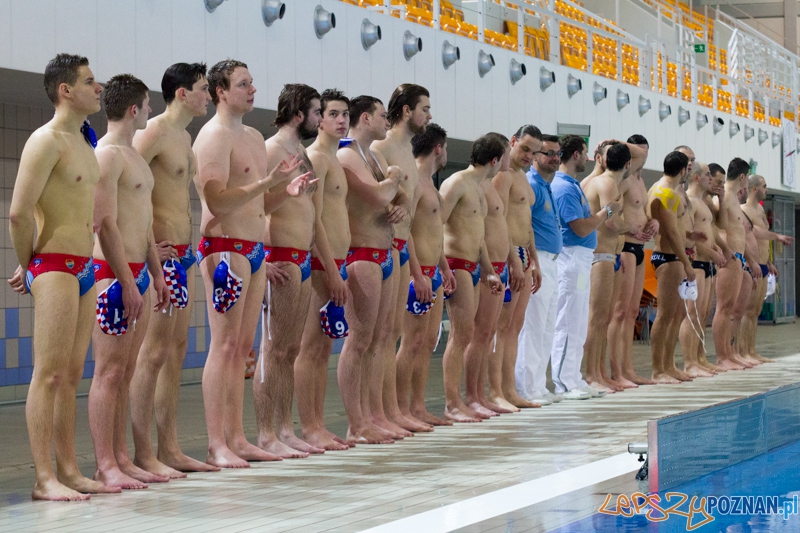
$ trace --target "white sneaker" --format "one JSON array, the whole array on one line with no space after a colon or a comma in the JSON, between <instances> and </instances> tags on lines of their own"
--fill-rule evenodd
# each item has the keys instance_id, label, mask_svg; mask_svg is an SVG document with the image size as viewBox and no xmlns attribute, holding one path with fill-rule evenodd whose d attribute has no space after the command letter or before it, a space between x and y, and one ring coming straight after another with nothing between
<instances>
[{"instance_id":1,"label":"white sneaker","mask_svg":"<svg viewBox=\"0 0 800 533\"><path fill-rule=\"evenodd\" d=\"M582 390L588 394L593 398L599 398L604 396L608 393L605 391L599 390L591 386L588 385L584 388L580 390Z\"/></svg>"},{"instance_id":2,"label":"white sneaker","mask_svg":"<svg viewBox=\"0 0 800 533\"><path fill-rule=\"evenodd\" d=\"M531 397L529 401L536 403L542 406L550 405L554 402L551 399L546 396L540 395L536 395L538 396Z\"/></svg>"},{"instance_id":3,"label":"white sneaker","mask_svg":"<svg viewBox=\"0 0 800 533\"><path fill-rule=\"evenodd\" d=\"M560 394L552 393L548 391L545 396L553 403L558 403L562 401L564 397Z\"/></svg>"},{"instance_id":4,"label":"white sneaker","mask_svg":"<svg viewBox=\"0 0 800 533\"><path fill-rule=\"evenodd\" d=\"M584 400L588 399L592 397L590 393L582 389L576 388L566 392L561 395L564 400Z\"/></svg>"}]
</instances>

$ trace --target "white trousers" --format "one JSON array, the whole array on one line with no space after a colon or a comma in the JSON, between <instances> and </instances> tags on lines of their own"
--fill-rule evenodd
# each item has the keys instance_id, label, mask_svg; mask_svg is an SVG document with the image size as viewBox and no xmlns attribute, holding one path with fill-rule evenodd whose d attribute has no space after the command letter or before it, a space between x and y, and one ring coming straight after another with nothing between
<instances>
[{"instance_id":1,"label":"white trousers","mask_svg":"<svg viewBox=\"0 0 800 533\"><path fill-rule=\"evenodd\" d=\"M518 337L518 351L515 369L515 377L516 389L522 398L529 399L543 395L547 392L546 385L546 371L552 348L558 301L558 278L557 259L553 259L555 254L537 250L542 281L539 290L530 297L526 310L524 325Z\"/></svg>"},{"instance_id":2,"label":"white trousers","mask_svg":"<svg viewBox=\"0 0 800 533\"><path fill-rule=\"evenodd\" d=\"M584 344L587 336L589 305L591 264L594 250L579 246L573 247L564 247L558 258L558 298L557 313L551 357L552 376L556 393L562 393L573 389L586 387L587 383L583 379L580 372Z\"/></svg>"}]
</instances>

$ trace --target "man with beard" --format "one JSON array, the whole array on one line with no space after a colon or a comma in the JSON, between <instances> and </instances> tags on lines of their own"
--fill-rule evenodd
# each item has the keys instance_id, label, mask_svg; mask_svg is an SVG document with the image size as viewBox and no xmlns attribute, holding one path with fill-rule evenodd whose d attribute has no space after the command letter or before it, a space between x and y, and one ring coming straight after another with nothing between
<instances>
[{"instance_id":1,"label":"man with beard","mask_svg":"<svg viewBox=\"0 0 800 533\"><path fill-rule=\"evenodd\" d=\"M558 305L553 345L551 351L552 376L557 394L563 394L563 399L582 399L605 396L605 392L590 387L582 378L580 369L588 323L591 266L597 241L596 229L621 208L621 200L613 199L594 214L575 176L585 170L587 159L587 147L583 138L575 135L566 135L560 139L560 166L553 179L552 190L562 224L563 249L558 256L559 287Z\"/></svg>"},{"instance_id":2,"label":"man with beard","mask_svg":"<svg viewBox=\"0 0 800 533\"><path fill-rule=\"evenodd\" d=\"M307 194L288 199L268 215L264 237L267 271L266 306L262 313L262 339L260 356L253 382L257 424L259 429L258 446L265 451L284 458L296 458L307 457L309 453L324 453L324 449L307 443L295 435L292 423L292 403L294 395L294 364L299 352L311 294L311 247L314 242L315 208L311 192L316 191L316 186ZM287 158L300 158L303 162L294 174L300 174L313 170L301 141L316 137L320 119L320 94L314 89L304 84L286 84L279 96L275 123L279 131L265 142L268 168L274 168Z\"/></svg>"},{"instance_id":3,"label":"man with beard","mask_svg":"<svg viewBox=\"0 0 800 533\"><path fill-rule=\"evenodd\" d=\"M432 431L432 426L412 417L407 417L399 410L396 387L396 360L395 353L404 320L404 312L408 286L413 272L420 301L427 304L431 298L431 292L420 270L411 272L408 261L415 248L410 237L414 211L407 205L408 216L393 227L394 236L392 253L394 266L392 278L395 289L395 298L387 327L392 330L384 345L379 347L373 367L371 402L372 417L379 420L379 424L386 429L404 434L409 431ZM385 138L374 143L371 149L389 165L398 166L407 178L400 183L400 193L412 200L419 178L411 143L412 136L423 132L431 119L429 92L423 87L413 84L402 84L393 92L387 107L388 117L391 127ZM408 376L401 376L400 381L406 381Z\"/></svg>"}]
</instances>

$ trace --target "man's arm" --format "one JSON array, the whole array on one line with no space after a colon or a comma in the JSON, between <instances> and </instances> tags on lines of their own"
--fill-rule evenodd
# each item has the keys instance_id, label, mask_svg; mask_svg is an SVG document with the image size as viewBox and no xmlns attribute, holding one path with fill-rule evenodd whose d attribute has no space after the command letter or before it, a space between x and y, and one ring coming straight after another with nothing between
<instances>
[{"instance_id":1,"label":"man's arm","mask_svg":"<svg viewBox=\"0 0 800 533\"><path fill-rule=\"evenodd\" d=\"M794 240L792 237L781 234L753 225L753 233L756 238L760 240L766 240L777 241L787 246L791 245Z\"/></svg>"},{"instance_id":2,"label":"man's arm","mask_svg":"<svg viewBox=\"0 0 800 533\"><path fill-rule=\"evenodd\" d=\"M170 304L169 291L164 278L162 267L152 228L151 226L148 245L147 261L148 265L148 269L153 280L153 285L156 296L156 302L154 302L153 311L158 312L164 310Z\"/></svg>"},{"instance_id":3,"label":"man's arm","mask_svg":"<svg viewBox=\"0 0 800 533\"><path fill-rule=\"evenodd\" d=\"M387 179L381 182L377 182L372 175L365 167L364 161L351 149L342 149L337 152L337 157L343 167L348 184L348 191L352 191L368 203L378 207L385 207L389 205L397 194L399 182L402 173L398 167L389 167Z\"/></svg>"},{"instance_id":4,"label":"man's arm","mask_svg":"<svg viewBox=\"0 0 800 533\"><path fill-rule=\"evenodd\" d=\"M133 140L133 146L146 162L149 165L161 152L163 148L163 141L166 137L155 126L150 125L144 130L137 131Z\"/></svg>"},{"instance_id":5,"label":"man's arm","mask_svg":"<svg viewBox=\"0 0 800 533\"><path fill-rule=\"evenodd\" d=\"M490 260L485 240L482 240L481 244L479 261L482 273L482 277L489 283L493 294L497 294L504 290L504 287L499 277L495 272Z\"/></svg>"},{"instance_id":6,"label":"man's arm","mask_svg":"<svg viewBox=\"0 0 800 533\"><path fill-rule=\"evenodd\" d=\"M61 156L56 144L50 139L45 138L49 133L35 132L24 147L17 176L14 187L9 216L9 230L13 246L23 272L28 266L32 258L35 242L35 227L34 211L50 176Z\"/></svg>"},{"instance_id":7,"label":"man's arm","mask_svg":"<svg viewBox=\"0 0 800 533\"><path fill-rule=\"evenodd\" d=\"M597 187L599 204L603 206L612 205L616 202L621 204L621 194L617 188L603 180ZM630 224L622 218L622 208L616 209L612 207L613 215L605 220L604 223L608 228L619 235L626 233L632 229Z\"/></svg>"},{"instance_id":8,"label":"man's arm","mask_svg":"<svg viewBox=\"0 0 800 533\"><path fill-rule=\"evenodd\" d=\"M106 260L110 266L122 288L122 297L126 316L135 320L141 316L143 301L128 262L121 233L117 225L118 205L118 183L124 169L124 158L117 147L105 147L97 149L96 154L100 170L100 178L95 188L94 229Z\"/></svg>"}]
</instances>

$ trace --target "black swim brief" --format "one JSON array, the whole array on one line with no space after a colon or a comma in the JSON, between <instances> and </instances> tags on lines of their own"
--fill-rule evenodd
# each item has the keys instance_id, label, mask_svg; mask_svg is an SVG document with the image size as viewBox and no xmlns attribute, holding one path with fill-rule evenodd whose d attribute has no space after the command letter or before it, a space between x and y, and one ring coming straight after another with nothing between
<instances>
[{"instance_id":1,"label":"black swim brief","mask_svg":"<svg viewBox=\"0 0 800 533\"><path fill-rule=\"evenodd\" d=\"M634 255L636 259L636 266L642 265L644 258L644 244L625 242L622 249L623 254L625 252L630 253Z\"/></svg>"},{"instance_id":2,"label":"black swim brief","mask_svg":"<svg viewBox=\"0 0 800 533\"><path fill-rule=\"evenodd\" d=\"M704 271L704 276L706 279L714 275L714 267L712 262L704 261L698 261L694 260L696 261L692 261L692 267L695 269L700 269Z\"/></svg>"},{"instance_id":3,"label":"black swim brief","mask_svg":"<svg viewBox=\"0 0 800 533\"><path fill-rule=\"evenodd\" d=\"M665 264L673 262L678 261L677 255L660 252L653 252L651 256L651 263L654 269L656 270L661 266Z\"/></svg>"}]
</instances>

